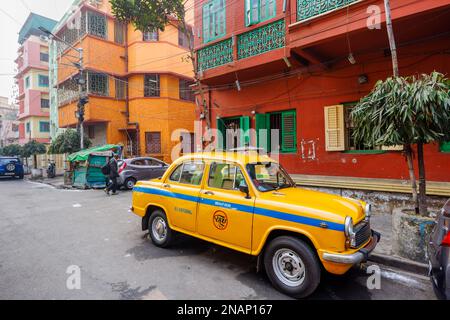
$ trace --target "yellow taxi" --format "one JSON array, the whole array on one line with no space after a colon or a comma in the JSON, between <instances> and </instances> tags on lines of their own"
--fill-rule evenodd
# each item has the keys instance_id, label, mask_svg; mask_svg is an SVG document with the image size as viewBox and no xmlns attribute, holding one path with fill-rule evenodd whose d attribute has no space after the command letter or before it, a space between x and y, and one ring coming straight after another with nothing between
<instances>
[{"instance_id":1,"label":"yellow taxi","mask_svg":"<svg viewBox=\"0 0 450 320\"><path fill-rule=\"evenodd\" d=\"M168 247L171 243L175 233L179 232L258 257L258 268L264 268L271 282L278 290L297 298L305 297L314 292L320 282L322 266L327 271L334 274L343 274L355 264L365 261L380 239L380 235L370 228L370 205L358 200L299 188L280 164L269 157L255 152L216 152L212 153L197 153L184 156L175 161L161 178L148 181L138 181L133 190L132 211L142 218L142 230L148 230L153 243L160 247Z\"/></svg>"}]
</instances>

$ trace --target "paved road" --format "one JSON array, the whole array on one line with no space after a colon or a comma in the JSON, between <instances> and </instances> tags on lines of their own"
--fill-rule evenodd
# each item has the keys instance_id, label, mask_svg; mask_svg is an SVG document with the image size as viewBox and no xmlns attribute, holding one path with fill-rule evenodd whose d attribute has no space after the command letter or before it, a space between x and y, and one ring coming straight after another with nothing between
<instances>
[{"instance_id":1,"label":"paved road","mask_svg":"<svg viewBox=\"0 0 450 320\"><path fill-rule=\"evenodd\" d=\"M14 180L0 180L0 299L288 299L288 297L274 290L264 274L255 273L255 258L184 236L179 238L176 245L170 249L160 249L154 246L140 228L140 219L129 212L131 192L123 192L116 196L107 197L102 191L60 190L44 184ZM435 299L428 281L383 270L380 290L369 290L366 286L367 274L359 268L342 277L325 276L321 285L311 299ZM81 290L68 290L66 286L67 277L66 270L71 264L81 267Z\"/></svg>"}]
</instances>

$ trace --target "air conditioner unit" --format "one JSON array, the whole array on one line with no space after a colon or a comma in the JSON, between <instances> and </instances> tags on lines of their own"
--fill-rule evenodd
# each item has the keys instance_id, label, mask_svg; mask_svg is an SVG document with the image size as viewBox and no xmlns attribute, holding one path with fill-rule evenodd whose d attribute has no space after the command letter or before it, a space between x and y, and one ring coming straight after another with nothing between
<instances>
[{"instance_id":1,"label":"air conditioner unit","mask_svg":"<svg viewBox=\"0 0 450 320\"><path fill-rule=\"evenodd\" d=\"M46 42L50 41L49 40L49 38L47 36L41 35L39 37L41 41Z\"/></svg>"}]
</instances>

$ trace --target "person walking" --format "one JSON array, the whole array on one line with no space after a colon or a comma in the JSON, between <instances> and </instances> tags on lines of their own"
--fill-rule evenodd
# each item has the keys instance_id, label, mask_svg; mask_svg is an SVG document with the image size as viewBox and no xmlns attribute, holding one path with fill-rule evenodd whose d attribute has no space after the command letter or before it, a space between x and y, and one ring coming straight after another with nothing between
<instances>
[{"instance_id":1,"label":"person walking","mask_svg":"<svg viewBox=\"0 0 450 320\"><path fill-rule=\"evenodd\" d=\"M118 186L117 181L118 176L119 178L118 169L118 161L119 155L115 152L113 156L110 160L108 164L109 166L109 183L105 189L106 194L109 195L112 190L112 195L116 195Z\"/></svg>"}]
</instances>

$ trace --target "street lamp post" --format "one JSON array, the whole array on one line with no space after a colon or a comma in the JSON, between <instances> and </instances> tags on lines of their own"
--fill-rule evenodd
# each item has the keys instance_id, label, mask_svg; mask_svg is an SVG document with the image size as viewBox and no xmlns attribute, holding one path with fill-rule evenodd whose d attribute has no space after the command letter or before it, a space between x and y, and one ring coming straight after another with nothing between
<instances>
[{"instance_id":1,"label":"street lamp post","mask_svg":"<svg viewBox=\"0 0 450 320\"><path fill-rule=\"evenodd\" d=\"M84 150L84 107L88 102L88 98L86 93L84 89L84 86L86 82L84 78L83 55L83 48L76 48L69 43L64 40L45 28L39 27L40 30L49 36L50 36L60 42L65 44L72 49L79 53L79 61L73 65L79 70L79 76L77 81L78 85L79 97L79 101L77 107L76 116L78 120L78 131L80 135L80 148Z\"/></svg>"}]
</instances>

